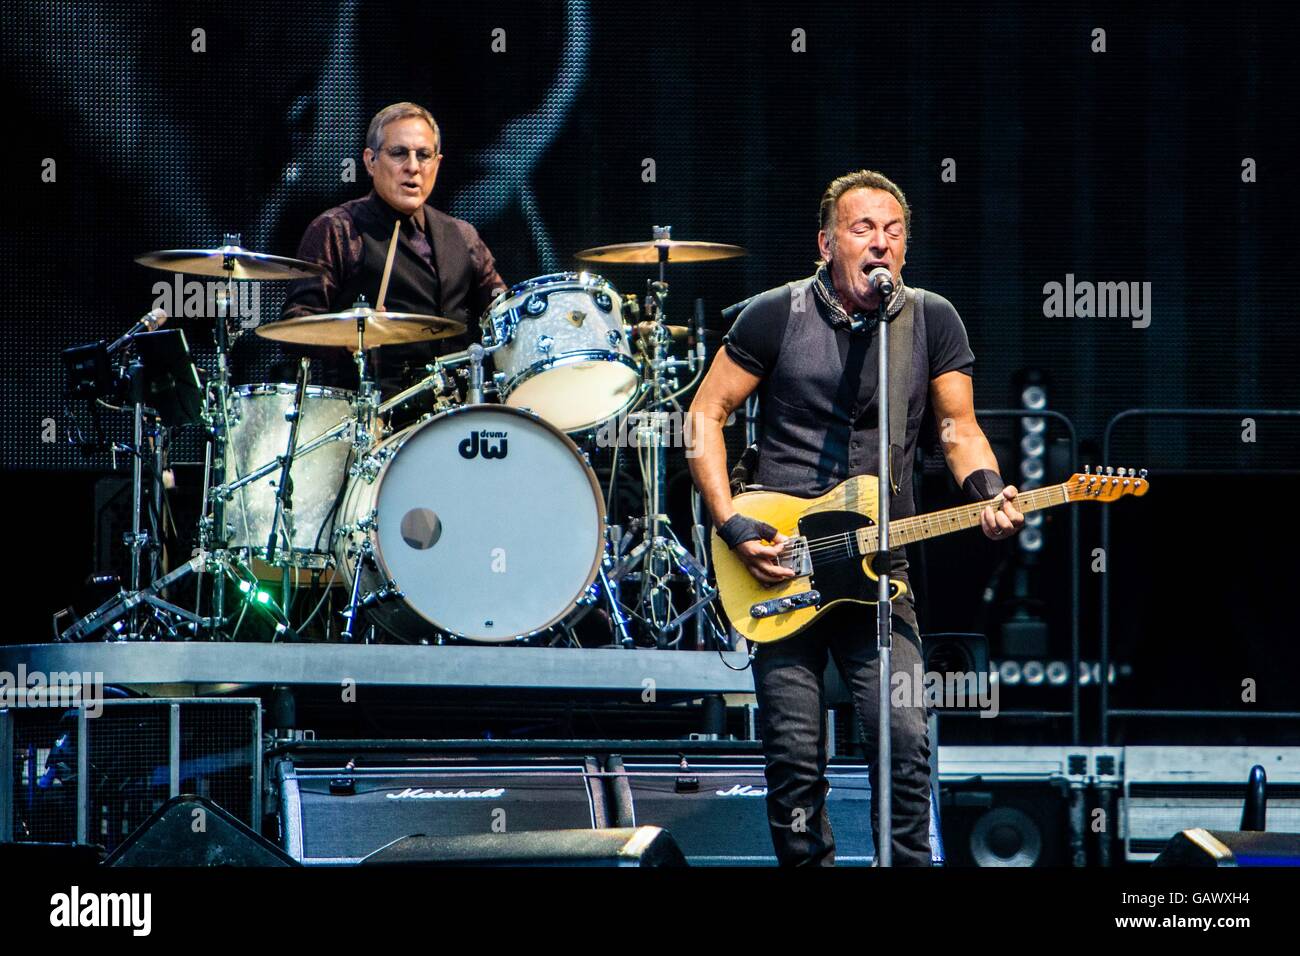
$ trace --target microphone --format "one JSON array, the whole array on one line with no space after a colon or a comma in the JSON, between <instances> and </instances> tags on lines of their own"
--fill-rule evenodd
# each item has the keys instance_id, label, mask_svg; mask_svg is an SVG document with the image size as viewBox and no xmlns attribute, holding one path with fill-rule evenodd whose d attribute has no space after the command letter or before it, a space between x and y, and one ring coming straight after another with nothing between
<instances>
[{"instance_id":1,"label":"microphone","mask_svg":"<svg viewBox=\"0 0 1300 956\"><path fill-rule=\"evenodd\" d=\"M483 388L484 384L482 361L486 354L486 350L478 342L472 342L467 349L471 363L467 397L469 404L482 404L484 400Z\"/></svg>"},{"instance_id":2,"label":"microphone","mask_svg":"<svg viewBox=\"0 0 1300 956\"><path fill-rule=\"evenodd\" d=\"M891 296L895 290L894 280L888 269L884 267L877 267L868 274L868 282L873 291L883 297Z\"/></svg>"},{"instance_id":3,"label":"microphone","mask_svg":"<svg viewBox=\"0 0 1300 956\"><path fill-rule=\"evenodd\" d=\"M108 351L112 351L136 335L145 332L153 332L162 326L169 318L168 312L161 308L155 308L141 317L129 331L120 337L109 346Z\"/></svg>"}]
</instances>

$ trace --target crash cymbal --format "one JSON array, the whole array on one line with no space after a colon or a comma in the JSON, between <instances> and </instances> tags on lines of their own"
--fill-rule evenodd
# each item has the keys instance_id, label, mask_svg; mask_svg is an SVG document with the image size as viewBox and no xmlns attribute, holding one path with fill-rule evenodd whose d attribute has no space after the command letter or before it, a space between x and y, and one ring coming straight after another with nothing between
<instances>
[{"instance_id":1,"label":"crash cymbal","mask_svg":"<svg viewBox=\"0 0 1300 956\"><path fill-rule=\"evenodd\" d=\"M637 264L659 264L659 247L666 246L668 250L668 262L687 262L711 261L735 258L747 255L747 250L738 246L711 242L667 239L659 239L594 247L577 252L576 258L583 261Z\"/></svg>"},{"instance_id":2,"label":"crash cymbal","mask_svg":"<svg viewBox=\"0 0 1300 956\"><path fill-rule=\"evenodd\" d=\"M357 343L357 323L359 318L365 318L365 345L367 349L381 346L424 342L465 333L465 323L437 316L389 311L379 312L367 307L358 307L340 312L297 317L260 326L255 330L259 336L291 344L341 347L355 350Z\"/></svg>"},{"instance_id":3,"label":"crash cymbal","mask_svg":"<svg viewBox=\"0 0 1300 956\"><path fill-rule=\"evenodd\" d=\"M317 264L297 259L254 252L234 244L211 249L183 249L161 250L139 256L133 261L148 267L167 271L226 278L228 274L226 267L228 259L234 263L230 274L236 279L282 280L311 277L323 274L324 268Z\"/></svg>"}]
</instances>

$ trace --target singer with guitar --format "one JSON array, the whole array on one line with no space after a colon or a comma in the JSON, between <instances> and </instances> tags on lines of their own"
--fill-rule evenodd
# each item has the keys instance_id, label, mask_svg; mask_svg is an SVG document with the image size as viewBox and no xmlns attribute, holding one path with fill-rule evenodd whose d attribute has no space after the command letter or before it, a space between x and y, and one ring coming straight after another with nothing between
<instances>
[{"instance_id":1,"label":"singer with guitar","mask_svg":"<svg viewBox=\"0 0 1300 956\"><path fill-rule=\"evenodd\" d=\"M753 486L806 499L822 496L856 476L879 476L880 488L892 488L891 514L902 519L915 514L910 477L920 426L928 404L939 428L948 469L971 501L996 500L979 515L980 528L993 541L1013 536L1023 524L1014 487L1002 483L993 451L975 418L971 375L974 361L960 317L947 299L901 282L912 213L900 188L878 172L863 170L834 179L821 198L818 244L822 260L815 275L762 293L748 303L724 340L691 406L694 448L687 461L722 542L756 580L773 592L805 571L775 526L742 514L731 497L722 426L756 389L761 397L761 434ZM866 753L875 753L879 678L873 611L862 603L842 602L818 613L816 620L784 639L758 644L753 666L768 783L767 810L773 842L781 865L833 865L834 840L824 804L827 788L822 674L830 653L849 687L864 728ZM901 865L929 865L929 750L925 709L909 705L897 707L892 717L894 861ZM881 301L868 275L882 266L893 276L895 289L885 306L891 319L891 463L877 463L876 314ZM910 675L921 660L920 640L902 547L892 549L892 573L899 586L894 608L893 671ZM875 501L865 502L865 479L849 483L841 505L870 516ZM788 608L755 605L755 615L788 616ZM817 591L805 589L801 600L817 600Z\"/></svg>"}]
</instances>

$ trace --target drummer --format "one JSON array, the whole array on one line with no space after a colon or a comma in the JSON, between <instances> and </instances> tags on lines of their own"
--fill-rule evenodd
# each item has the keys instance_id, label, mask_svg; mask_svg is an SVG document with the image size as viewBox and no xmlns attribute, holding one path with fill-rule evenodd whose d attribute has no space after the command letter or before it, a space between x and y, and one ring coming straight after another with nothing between
<instances>
[{"instance_id":1,"label":"drummer","mask_svg":"<svg viewBox=\"0 0 1300 956\"><path fill-rule=\"evenodd\" d=\"M427 205L442 161L440 128L429 111L413 102L399 102L381 109L369 123L363 160L374 186L368 195L326 210L309 224L299 246L298 257L324 266L324 277L296 281L290 286L283 310L283 319L350 309L360 295L375 306L395 222L400 222L399 240L384 303L386 310L443 316L466 324L466 334L424 343L380 347L370 352L372 371L383 395L391 395L423 377L423 368L436 356L467 348L478 319L506 284L496 270L493 256L473 226ZM349 354L341 349L308 349L320 366L313 383L351 389L357 388L357 375Z\"/></svg>"}]
</instances>

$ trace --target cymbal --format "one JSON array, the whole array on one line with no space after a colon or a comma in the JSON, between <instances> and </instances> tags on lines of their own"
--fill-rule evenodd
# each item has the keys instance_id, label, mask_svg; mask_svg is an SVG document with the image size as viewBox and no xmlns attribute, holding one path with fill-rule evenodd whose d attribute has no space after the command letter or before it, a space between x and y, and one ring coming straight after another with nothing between
<instances>
[{"instance_id":1,"label":"cymbal","mask_svg":"<svg viewBox=\"0 0 1300 956\"><path fill-rule=\"evenodd\" d=\"M225 278L228 274L225 268L227 257L234 260L231 274L236 279L252 279L281 280L312 277L323 274L325 269L317 264L297 259L254 252L235 245L229 245L211 249L183 249L161 250L138 256L134 261L147 267L168 271Z\"/></svg>"},{"instance_id":2,"label":"cymbal","mask_svg":"<svg viewBox=\"0 0 1300 956\"><path fill-rule=\"evenodd\" d=\"M739 246L699 241L665 239L600 246L582 250L575 254L577 258L583 261L656 265L659 261L659 250L661 246L668 246L668 261L687 262L711 261L735 258L747 255L747 250Z\"/></svg>"},{"instance_id":3,"label":"cymbal","mask_svg":"<svg viewBox=\"0 0 1300 956\"><path fill-rule=\"evenodd\" d=\"M365 318L365 348L430 341L465 333L465 323L437 316L389 311L379 312L367 307L355 307L345 311L285 319L258 327L255 332L262 337L292 344L341 347L355 350L357 342L357 321Z\"/></svg>"}]
</instances>

